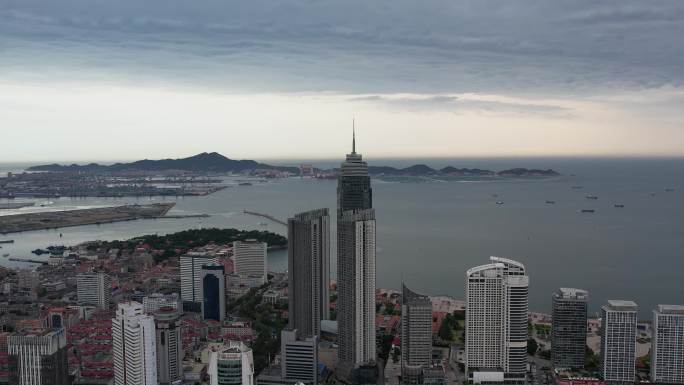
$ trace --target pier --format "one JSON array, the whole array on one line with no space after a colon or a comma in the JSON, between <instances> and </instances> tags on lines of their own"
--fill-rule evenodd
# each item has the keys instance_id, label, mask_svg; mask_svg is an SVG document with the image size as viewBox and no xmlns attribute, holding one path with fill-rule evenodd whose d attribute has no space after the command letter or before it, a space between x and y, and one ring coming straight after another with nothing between
<instances>
[{"instance_id":1,"label":"pier","mask_svg":"<svg viewBox=\"0 0 684 385\"><path fill-rule=\"evenodd\" d=\"M10 261L20 262L29 263L34 263L38 264L47 265L48 263L47 261L34 259L26 258L20 258L12 257L7 259Z\"/></svg>"},{"instance_id":2,"label":"pier","mask_svg":"<svg viewBox=\"0 0 684 385\"><path fill-rule=\"evenodd\" d=\"M128 205L111 207L36 213L3 216L0 222L0 234L37 230L52 229L84 225L97 225L109 223L142 219L152 219L163 218L176 203L157 203L146 205Z\"/></svg>"},{"instance_id":3,"label":"pier","mask_svg":"<svg viewBox=\"0 0 684 385\"><path fill-rule=\"evenodd\" d=\"M287 226L287 222L283 221L268 214L267 214L256 212L245 210L243 210L243 213L268 219L276 223L280 224L284 226Z\"/></svg>"}]
</instances>

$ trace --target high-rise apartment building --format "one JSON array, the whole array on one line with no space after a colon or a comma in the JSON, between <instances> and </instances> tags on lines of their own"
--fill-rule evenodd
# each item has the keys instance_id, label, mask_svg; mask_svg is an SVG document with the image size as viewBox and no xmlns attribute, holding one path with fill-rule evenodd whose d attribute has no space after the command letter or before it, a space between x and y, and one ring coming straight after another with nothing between
<instances>
[{"instance_id":1,"label":"high-rise apartment building","mask_svg":"<svg viewBox=\"0 0 684 385\"><path fill-rule=\"evenodd\" d=\"M223 265L219 264L212 264L202 266L202 296L203 300L202 305L202 316L204 320L224 321L226 309L225 300L226 295L225 286L225 270Z\"/></svg>"},{"instance_id":2,"label":"high-rise apartment building","mask_svg":"<svg viewBox=\"0 0 684 385\"><path fill-rule=\"evenodd\" d=\"M561 288L552 295L552 324L551 339L552 347L551 352L554 368L573 369L580 369L584 367L585 362L587 330L587 315L588 291L570 288Z\"/></svg>"},{"instance_id":3,"label":"high-rise apartment building","mask_svg":"<svg viewBox=\"0 0 684 385\"><path fill-rule=\"evenodd\" d=\"M233 252L234 274L245 277L254 277L259 279L261 283L265 282L267 271L267 244L253 239L249 239L244 241L237 241L233 242Z\"/></svg>"},{"instance_id":4,"label":"high-rise apartment building","mask_svg":"<svg viewBox=\"0 0 684 385\"><path fill-rule=\"evenodd\" d=\"M179 383L183 380L183 365L182 330L180 322L180 308L163 307L154 313L157 360L157 376L160 385L169 385Z\"/></svg>"},{"instance_id":5,"label":"high-rise apartment building","mask_svg":"<svg viewBox=\"0 0 684 385\"><path fill-rule=\"evenodd\" d=\"M490 257L492 263L468 269L466 280L466 370L468 381L475 384L491 383L524 384L527 360L528 289L529 279L523 264L506 258Z\"/></svg>"},{"instance_id":6,"label":"high-rise apartment building","mask_svg":"<svg viewBox=\"0 0 684 385\"><path fill-rule=\"evenodd\" d=\"M158 381L157 373L156 340L155 322L153 316L145 314L142 304L133 301L119 303L117 308L115 317L112 321L113 354L114 368L114 385L156 385Z\"/></svg>"},{"instance_id":7,"label":"high-rise apartment building","mask_svg":"<svg viewBox=\"0 0 684 385\"><path fill-rule=\"evenodd\" d=\"M346 377L348 381L356 383L374 383L376 372L375 312L376 234L375 212L372 208L372 193L368 168L361 155L356 153L354 136L352 147L352 153L347 155L341 167L337 191L338 197L337 220L337 247L338 299L337 303L338 325L338 355L339 361L338 370L342 377Z\"/></svg>"},{"instance_id":8,"label":"high-rise apartment building","mask_svg":"<svg viewBox=\"0 0 684 385\"><path fill-rule=\"evenodd\" d=\"M636 346L637 304L632 301L618 300L610 300L602 308L601 341L601 362L603 381L612 384L632 384L635 380L635 352Z\"/></svg>"},{"instance_id":9,"label":"high-rise apartment building","mask_svg":"<svg viewBox=\"0 0 684 385\"><path fill-rule=\"evenodd\" d=\"M243 343L236 341L230 341L213 353L211 351L207 373L210 379L209 385L254 385L254 363L252 350Z\"/></svg>"},{"instance_id":10,"label":"high-rise apartment building","mask_svg":"<svg viewBox=\"0 0 684 385\"><path fill-rule=\"evenodd\" d=\"M375 213L373 209L344 212L338 223L338 299L337 303L339 332L338 337L339 347L338 354L341 366L344 370L349 371L363 365L375 362L376 356L375 325L375 274L376 270L375 261Z\"/></svg>"},{"instance_id":11,"label":"high-rise apartment building","mask_svg":"<svg viewBox=\"0 0 684 385\"><path fill-rule=\"evenodd\" d=\"M57 385L70 385L66 344L66 334L64 328L15 333L7 337L7 350L9 361L9 384L24 385L44 384Z\"/></svg>"},{"instance_id":12,"label":"high-rise apartment building","mask_svg":"<svg viewBox=\"0 0 684 385\"><path fill-rule=\"evenodd\" d=\"M423 370L430 367L432 350L432 303L428 296L417 294L404 285L402 286L401 321L401 362L402 384L422 384Z\"/></svg>"},{"instance_id":13,"label":"high-rise apartment building","mask_svg":"<svg viewBox=\"0 0 684 385\"><path fill-rule=\"evenodd\" d=\"M102 309L109 309L111 301L111 279L106 273L100 272L88 273L78 274L76 278L77 284L77 296L79 305L88 305L95 306Z\"/></svg>"},{"instance_id":14,"label":"high-rise apartment building","mask_svg":"<svg viewBox=\"0 0 684 385\"><path fill-rule=\"evenodd\" d=\"M190 252L180 257L181 298L183 302L184 309L195 311L199 311L201 308L202 298L201 294L202 288L202 266L206 265L219 263L218 257L196 252Z\"/></svg>"},{"instance_id":15,"label":"high-rise apartment building","mask_svg":"<svg viewBox=\"0 0 684 385\"><path fill-rule=\"evenodd\" d=\"M314 335L306 337L299 335L298 330L288 329L284 329L281 333L281 377L285 383L300 383L311 385L318 385L318 337Z\"/></svg>"},{"instance_id":16,"label":"high-rise apartment building","mask_svg":"<svg viewBox=\"0 0 684 385\"><path fill-rule=\"evenodd\" d=\"M653 311L653 326L651 356L651 382L657 384L684 384L684 305L658 305L657 309Z\"/></svg>"},{"instance_id":17,"label":"high-rise apartment building","mask_svg":"<svg viewBox=\"0 0 684 385\"><path fill-rule=\"evenodd\" d=\"M303 336L320 336L320 321L329 318L330 252L330 229L328 209L324 208L297 214L288 220L288 279L289 328L298 330L299 334Z\"/></svg>"}]
</instances>

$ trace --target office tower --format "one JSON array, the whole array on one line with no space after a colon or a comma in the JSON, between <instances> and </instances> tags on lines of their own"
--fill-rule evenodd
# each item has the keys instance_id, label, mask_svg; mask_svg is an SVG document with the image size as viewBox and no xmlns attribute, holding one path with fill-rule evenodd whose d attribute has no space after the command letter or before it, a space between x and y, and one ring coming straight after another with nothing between
<instances>
[{"instance_id":1,"label":"office tower","mask_svg":"<svg viewBox=\"0 0 684 385\"><path fill-rule=\"evenodd\" d=\"M91 273L77 274L77 295L79 305L91 305L103 309L109 309L111 301L111 279L107 274L100 272L95 272Z\"/></svg>"},{"instance_id":2,"label":"office tower","mask_svg":"<svg viewBox=\"0 0 684 385\"><path fill-rule=\"evenodd\" d=\"M7 337L7 352L9 356L9 384L24 385L42 384L59 385L70 385L68 365L66 334L63 328L57 329L15 333Z\"/></svg>"},{"instance_id":3,"label":"office tower","mask_svg":"<svg viewBox=\"0 0 684 385\"><path fill-rule=\"evenodd\" d=\"M114 385L157 385L157 365L156 348L155 325L153 316L144 314L143 307L139 302L119 302L115 317L112 321L113 355L114 367Z\"/></svg>"},{"instance_id":4,"label":"office tower","mask_svg":"<svg viewBox=\"0 0 684 385\"><path fill-rule=\"evenodd\" d=\"M362 155L355 152L355 134L352 143L352 152L346 156L346 160L342 163L338 184L337 230L338 298L337 306L338 322L338 352L339 364L338 368L341 376L354 383L375 383L373 376L378 375L375 366L376 355L375 332L375 259L376 255L375 214L372 208L372 192L367 164L362 159Z\"/></svg>"},{"instance_id":5,"label":"office tower","mask_svg":"<svg viewBox=\"0 0 684 385\"><path fill-rule=\"evenodd\" d=\"M212 352L209 361L207 372L210 378L209 385L254 385L254 364L252 350L243 343L236 341L230 341L216 351Z\"/></svg>"},{"instance_id":6,"label":"office tower","mask_svg":"<svg viewBox=\"0 0 684 385\"><path fill-rule=\"evenodd\" d=\"M182 362L184 353L182 347L182 330L180 322L180 308L163 307L155 312L154 317L156 336L157 364L157 376L160 385L168 385L178 383L183 380L183 369Z\"/></svg>"},{"instance_id":7,"label":"office tower","mask_svg":"<svg viewBox=\"0 0 684 385\"><path fill-rule=\"evenodd\" d=\"M423 370L431 365L432 344L432 304L429 297L415 293L402 284L401 325L401 362L402 382L405 384L422 384Z\"/></svg>"},{"instance_id":8,"label":"office tower","mask_svg":"<svg viewBox=\"0 0 684 385\"><path fill-rule=\"evenodd\" d=\"M367 163L362 160L362 155L355 152L355 136L354 134L351 154L346 154L346 160L341 164L340 175L338 180L337 195L337 212L338 218L346 211L367 209L372 208L372 192L370 178Z\"/></svg>"},{"instance_id":9,"label":"office tower","mask_svg":"<svg viewBox=\"0 0 684 385\"><path fill-rule=\"evenodd\" d=\"M217 321L223 321L225 314L225 273L224 266L220 264L212 264L202 266L202 296L203 300L202 305L202 316L204 320L211 319Z\"/></svg>"},{"instance_id":10,"label":"office tower","mask_svg":"<svg viewBox=\"0 0 684 385\"><path fill-rule=\"evenodd\" d=\"M261 283L265 282L267 271L266 273L267 244L264 242L260 242L253 239L249 239L244 241L237 241L233 242L233 250L234 274L245 277L255 277L259 278Z\"/></svg>"},{"instance_id":11,"label":"office tower","mask_svg":"<svg viewBox=\"0 0 684 385\"><path fill-rule=\"evenodd\" d=\"M524 384L527 359L528 292L529 280L523 264L512 260L496 257L490 257L491 263L469 269L467 273L466 298L466 371L468 381L474 383L495 383Z\"/></svg>"},{"instance_id":12,"label":"office tower","mask_svg":"<svg viewBox=\"0 0 684 385\"><path fill-rule=\"evenodd\" d=\"M552 332L551 339L552 347L551 351L554 368L573 369L580 369L584 367L586 350L588 291L571 288L560 288L552 297Z\"/></svg>"},{"instance_id":13,"label":"office tower","mask_svg":"<svg viewBox=\"0 0 684 385\"><path fill-rule=\"evenodd\" d=\"M299 334L305 336L320 335L320 321L329 318L329 282L330 234L328 209L325 208L298 214L288 220L288 260L289 290L288 295L289 313L289 328L298 330Z\"/></svg>"},{"instance_id":14,"label":"office tower","mask_svg":"<svg viewBox=\"0 0 684 385\"><path fill-rule=\"evenodd\" d=\"M338 301L339 349L338 353L341 367L344 371L348 372L360 366L375 362L376 356L375 325L375 238L375 214L373 209L344 212L338 223Z\"/></svg>"},{"instance_id":15,"label":"office tower","mask_svg":"<svg viewBox=\"0 0 684 385\"><path fill-rule=\"evenodd\" d=\"M202 301L201 292L202 266L208 264L216 264L220 262L217 257L195 252L190 252L180 257L181 298L185 309L197 312L200 311Z\"/></svg>"},{"instance_id":16,"label":"office tower","mask_svg":"<svg viewBox=\"0 0 684 385\"><path fill-rule=\"evenodd\" d=\"M651 382L658 384L684 384L684 305L658 305L657 309L653 311L653 327L651 357Z\"/></svg>"},{"instance_id":17,"label":"office tower","mask_svg":"<svg viewBox=\"0 0 684 385\"><path fill-rule=\"evenodd\" d=\"M158 293L154 293L143 297L142 301L144 312L148 314L152 314L164 308L169 308L173 309L182 310L182 306L181 302L180 297L177 293L165 294Z\"/></svg>"},{"instance_id":18,"label":"office tower","mask_svg":"<svg viewBox=\"0 0 684 385\"><path fill-rule=\"evenodd\" d=\"M613 384L620 383L635 383L635 359L637 312L637 304L631 301L617 300L610 300L602 308L601 343L601 358L603 381Z\"/></svg>"},{"instance_id":19,"label":"office tower","mask_svg":"<svg viewBox=\"0 0 684 385\"><path fill-rule=\"evenodd\" d=\"M318 338L316 335L307 337L300 336L296 329L283 329L281 333L281 377L285 383L301 383L313 385L318 384Z\"/></svg>"}]
</instances>

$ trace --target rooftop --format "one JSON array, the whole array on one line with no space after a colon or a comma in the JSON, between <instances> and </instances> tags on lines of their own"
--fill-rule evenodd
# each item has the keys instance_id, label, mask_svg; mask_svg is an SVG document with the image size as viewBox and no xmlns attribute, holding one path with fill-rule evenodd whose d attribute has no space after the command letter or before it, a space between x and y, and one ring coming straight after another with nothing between
<instances>
[{"instance_id":1,"label":"rooftop","mask_svg":"<svg viewBox=\"0 0 684 385\"><path fill-rule=\"evenodd\" d=\"M608 300L608 305L607 307L611 310L636 311L638 306L634 301L626 300Z\"/></svg>"},{"instance_id":2,"label":"rooftop","mask_svg":"<svg viewBox=\"0 0 684 385\"><path fill-rule=\"evenodd\" d=\"M586 300L588 297L588 291L580 289L574 288L559 288L555 294L556 298L575 299L579 299Z\"/></svg>"},{"instance_id":3,"label":"rooftop","mask_svg":"<svg viewBox=\"0 0 684 385\"><path fill-rule=\"evenodd\" d=\"M658 313L669 314L684 314L684 305L675 305L659 304L657 308Z\"/></svg>"}]
</instances>

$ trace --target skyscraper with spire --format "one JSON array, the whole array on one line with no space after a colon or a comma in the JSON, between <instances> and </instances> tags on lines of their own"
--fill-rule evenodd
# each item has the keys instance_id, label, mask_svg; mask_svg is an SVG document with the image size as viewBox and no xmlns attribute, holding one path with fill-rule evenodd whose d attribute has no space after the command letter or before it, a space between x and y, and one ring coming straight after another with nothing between
<instances>
[{"instance_id":1,"label":"skyscraper with spire","mask_svg":"<svg viewBox=\"0 0 684 385\"><path fill-rule=\"evenodd\" d=\"M372 192L367 164L362 160L362 156L356 153L354 131L351 154L347 154L346 159L342 164L337 188L338 200L337 214L338 298L337 308L339 355L338 373L347 381L354 384L364 384L375 383L377 374L376 357L375 326L375 254L376 250L375 213L372 207Z\"/></svg>"},{"instance_id":2,"label":"skyscraper with spire","mask_svg":"<svg viewBox=\"0 0 684 385\"><path fill-rule=\"evenodd\" d=\"M361 154L357 154L355 150L355 130L353 130L352 152L346 155L346 159L341 165L340 175L338 181L337 196L338 200L337 213L339 219L344 211L368 209L372 208L372 192L367 163L363 161Z\"/></svg>"}]
</instances>

